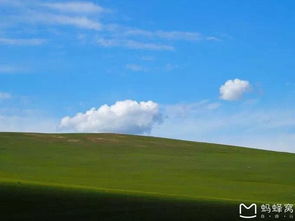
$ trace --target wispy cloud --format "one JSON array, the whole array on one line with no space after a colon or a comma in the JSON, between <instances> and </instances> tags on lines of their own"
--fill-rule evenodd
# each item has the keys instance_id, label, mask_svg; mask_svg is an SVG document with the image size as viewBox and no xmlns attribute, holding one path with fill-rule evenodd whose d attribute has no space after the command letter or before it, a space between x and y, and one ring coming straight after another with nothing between
<instances>
[{"instance_id":1,"label":"wispy cloud","mask_svg":"<svg viewBox=\"0 0 295 221\"><path fill-rule=\"evenodd\" d=\"M95 20L88 18L84 16L72 16L55 14L45 13L35 13L30 16L26 19L32 23L40 23L54 25L67 25L76 27L80 28L96 30L96 31L101 30L102 25L101 24L101 23Z\"/></svg>"},{"instance_id":2,"label":"wispy cloud","mask_svg":"<svg viewBox=\"0 0 295 221\"><path fill-rule=\"evenodd\" d=\"M0 6L8 6L18 8L28 9L28 8L40 11L41 10L48 9L66 13L87 14L107 12L111 11L110 10L102 7L99 5L89 1L66 1L68 2L57 1L53 2L40 0L25 0L27 1L19 0L0 0Z\"/></svg>"},{"instance_id":3,"label":"wispy cloud","mask_svg":"<svg viewBox=\"0 0 295 221\"><path fill-rule=\"evenodd\" d=\"M190 115L197 115L210 112L211 111L218 109L221 105L219 102L212 102L208 100L202 100L202 101L191 103L181 103L166 105L162 105L162 109L163 111L166 115L167 116L175 118L176 117L184 117Z\"/></svg>"},{"instance_id":4,"label":"wispy cloud","mask_svg":"<svg viewBox=\"0 0 295 221\"><path fill-rule=\"evenodd\" d=\"M99 38L97 41L97 44L104 47L119 47L131 49L141 49L148 50L167 51L173 51L174 49L174 47L169 45L163 44L153 43L149 43L132 40L128 40L112 39Z\"/></svg>"},{"instance_id":5,"label":"wispy cloud","mask_svg":"<svg viewBox=\"0 0 295 221\"><path fill-rule=\"evenodd\" d=\"M56 132L56 130L57 120L50 118L46 116L38 116L29 114L24 116L18 115L6 115L0 114L0 131L19 132L47 132L45 133L52 132Z\"/></svg>"},{"instance_id":6,"label":"wispy cloud","mask_svg":"<svg viewBox=\"0 0 295 221\"><path fill-rule=\"evenodd\" d=\"M11 94L4 92L0 92L0 100L10 99L12 96Z\"/></svg>"},{"instance_id":7,"label":"wispy cloud","mask_svg":"<svg viewBox=\"0 0 295 221\"><path fill-rule=\"evenodd\" d=\"M9 45L14 45L25 46L27 45L32 46L36 46L41 45L47 42L46 41L45 39L38 39L34 38L30 39L24 39L8 38L0 38L0 44Z\"/></svg>"},{"instance_id":8,"label":"wispy cloud","mask_svg":"<svg viewBox=\"0 0 295 221\"><path fill-rule=\"evenodd\" d=\"M106 37L104 38L99 38L97 42L100 46L109 47L122 47L132 49L160 50L164 50L171 51L176 49L172 45L173 41L215 41L220 40L213 36L206 36L200 33L196 32L169 31L165 31L159 30L153 31L134 28L124 26L115 24L106 24L102 26ZM162 42L166 42L169 41L169 44Z\"/></svg>"},{"instance_id":9,"label":"wispy cloud","mask_svg":"<svg viewBox=\"0 0 295 221\"><path fill-rule=\"evenodd\" d=\"M41 4L41 5L51 9L53 9L64 12L81 13L99 13L107 11L106 9L98 5L91 2L85 2L79 1L81 2L61 2L47 3Z\"/></svg>"},{"instance_id":10,"label":"wispy cloud","mask_svg":"<svg viewBox=\"0 0 295 221\"><path fill-rule=\"evenodd\" d=\"M124 35L129 36L141 36L151 38L159 38L169 40L183 40L192 41L207 40L202 34L194 32L190 32L170 31L150 31L138 29L130 29L123 32Z\"/></svg>"},{"instance_id":11,"label":"wispy cloud","mask_svg":"<svg viewBox=\"0 0 295 221\"><path fill-rule=\"evenodd\" d=\"M73 26L79 28L98 30L102 29L101 28L101 24L97 19L97 14L107 10L98 5L91 2L55 2L41 3L41 1L6 1L2 0L2 3L0 0L0 7L8 6L13 7L17 9L17 13L13 16L8 16L5 23L9 22L13 24L36 24L59 25L66 25ZM93 14L93 16L88 16L88 14Z\"/></svg>"},{"instance_id":12,"label":"wispy cloud","mask_svg":"<svg viewBox=\"0 0 295 221\"><path fill-rule=\"evenodd\" d=\"M106 25L105 29L113 33L116 33L121 36L140 37L160 39L171 40L193 41L199 41L204 40L215 41L219 40L217 37L213 36L207 36L203 34L198 32L177 31L173 31L153 30L155 31L140 29L114 24L110 25Z\"/></svg>"},{"instance_id":13,"label":"wispy cloud","mask_svg":"<svg viewBox=\"0 0 295 221\"><path fill-rule=\"evenodd\" d=\"M19 7L23 6L24 2L25 1L13 0L0 0L0 5L5 5L5 6L9 5L7 6Z\"/></svg>"},{"instance_id":14,"label":"wispy cloud","mask_svg":"<svg viewBox=\"0 0 295 221\"><path fill-rule=\"evenodd\" d=\"M17 66L7 65L1 65L0 63L0 74L9 74L13 73L26 71L26 68L21 67Z\"/></svg>"},{"instance_id":15,"label":"wispy cloud","mask_svg":"<svg viewBox=\"0 0 295 221\"><path fill-rule=\"evenodd\" d=\"M170 105L162 107L163 114L166 118L162 124L155 127L152 133L153 136L158 136L190 140L228 144L241 146L245 146L282 151L295 152L294 146L295 130L295 110L271 109L252 109L238 108L233 112L225 110L225 107L221 108L218 103L204 101L193 104L182 104Z\"/></svg>"},{"instance_id":16,"label":"wispy cloud","mask_svg":"<svg viewBox=\"0 0 295 221\"><path fill-rule=\"evenodd\" d=\"M148 70L144 67L140 65L136 64L127 64L126 67L127 69L135 72L141 72L146 71Z\"/></svg>"},{"instance_id":17,"label":"wispy cloud","mask_svg":"<svg viewBox=\"0 0 295 221\"><path fill-rule=\"evenodd\" d=\"M6 0L0 0L0 7L6 7L9 11L12 7L18 12L13 15L9 14L5 17L5 25L16 25L14 26L24 25L22 30L26 30L25 25L28 25L29 29L35 29L37 34L40 30L47 30L45 29L40 29L39 26L64 26L80 29L90 30L99 32L101 38L97 40L97 44L104 47L119 47L129 49L145 50L164 51L171 51L175 50L174 41L214 41L219 39L214 36L208 36L199 32L189 31L181 31L175 30L171 31L157 30L147 30L120 24L120 22L113 23L102 21L102 16L107 12L113 11L103 7L93 2L89 1L47 1L29 0L25 1L15 0L10 1ZM16 40L1 38L0 44L23 45L39 45L45 42L40 39L33 39L29 40L23 39ZM89 43L95 41L97 34L92 33L88 39ZM63 29L62 31L71 32L71 29Z\"/></svg>"}]
</instances>

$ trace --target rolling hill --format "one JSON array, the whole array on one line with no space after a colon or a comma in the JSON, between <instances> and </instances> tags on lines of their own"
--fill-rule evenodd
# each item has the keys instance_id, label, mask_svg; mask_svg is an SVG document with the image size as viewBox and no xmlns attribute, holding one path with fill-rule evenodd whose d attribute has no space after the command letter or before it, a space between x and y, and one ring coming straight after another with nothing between
<instances>
[{"instance_id":1,"label":"rolling hill","mask_svg":"<svg viewBox=\"0 0 295 221\"><path fill-rule=\"evenodd\" d=\"M49 134L27 133L0 133L0 220L44 220L238 220L238 203L295 203L295 154L268 151L248 148L141 136L114 134Z\"/></svg>"}]
</instances>

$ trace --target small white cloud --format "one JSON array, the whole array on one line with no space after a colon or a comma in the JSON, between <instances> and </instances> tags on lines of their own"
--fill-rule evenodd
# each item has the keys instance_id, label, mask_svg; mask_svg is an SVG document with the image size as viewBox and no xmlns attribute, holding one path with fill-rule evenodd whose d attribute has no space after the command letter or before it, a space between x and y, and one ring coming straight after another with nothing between
<instances>
[{"instance_id":1,"label":"small white cloud","mask_svg":"<svg viewBox=\"0 0 295 221\"><path fill-rule=\"evenodd\" d=\"M87 132L108 132L125 133L140 134L145 133L149 133L155 123L159 123L161 120L161 116L158 108L158 104L152 101L143 102L139 102L131 100L126 100L124 101L119 101L112 105L103 105L98 108L92 108L84 113L78 113L72 117L67 116L61 119L60 124L60 128L66 130L70 131Z\"/></svg>"},{"instance_id":2,"label":"small white cloud","mask_svg":"<svg viewBox=\"0 0 295 221\"><path fill-rule=\"evenodd\" d=\"M44 44L47 41L44 39L21 39L5 38L0 38L0 44L11 45L17 45L26 46L24 45L32 46L36 46Z\"/></svg>"},{"instance_id":3,"label":"small white cloud","mask_svg":"<svg viewBox=\"0 0 295 221\"><path fill-rule=\"evenodd\" d=\"M12 95L8 93L4 92L0 92L0 100L9 99L13 96Z\"/></svg>"},{"instance_id":4,"label":"small white cloud","mask_svg":"<svg viewBox=\"0 0 295 221\"><path fill-rule=\"evenodd\" d=\"M219 90L220 92L220 97L221 99L231 101L240 99L244 94L250 90L251 86L249 82L244 80L236 79L232 80L229 80L224 83L220 88Z\"/></svg>"},{"instance_id":5,"label":"small white cloud","mask_svg":"<svg viewBox=\"0 0 295 221\"><path fill-rule=\"evenodd\" d=\"M100 6L95 4L91 2L84 2L80 1L82 2L66 2L60 3L62 2L48 3L42 4L43 6L60 11L66 12L81 13L100 13L106 11L105 9Z\"/></svg>"},{"instance_id":6,"label":"small white cloud","mask_svg":"<svg viewBox=\"0 0 295 221\"><path fill-rule=\"evenodd\" d=\"M164 51L170 51L174 50L174 47L169 45L163 44L150 43L146 43L138 41L132 40L127 40L111 39L107 39L101 38L97 40L97 44L104 47L119 47L131 49L153 50Z\"/></svg>"}]
</instances>

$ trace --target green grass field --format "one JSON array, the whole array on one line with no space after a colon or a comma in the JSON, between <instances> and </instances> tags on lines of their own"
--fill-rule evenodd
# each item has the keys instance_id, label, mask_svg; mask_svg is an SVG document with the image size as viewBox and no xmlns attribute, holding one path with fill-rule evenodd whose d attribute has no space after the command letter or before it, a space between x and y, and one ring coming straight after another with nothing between
<instances>
[{"instance_id":1,"label":"green grass field","mask_svg":"<svg viewBox=\"0 0 295 221\"><path fill-rule=\"evenodd\" d=\"M254 149L212 144L149 137L113 134L46 134L24 133L0 133L0 220L180 220L238 220L238 206L240 202L273 203L295 203L295 154L266 151Z\"/></svg>"}]
</instances>

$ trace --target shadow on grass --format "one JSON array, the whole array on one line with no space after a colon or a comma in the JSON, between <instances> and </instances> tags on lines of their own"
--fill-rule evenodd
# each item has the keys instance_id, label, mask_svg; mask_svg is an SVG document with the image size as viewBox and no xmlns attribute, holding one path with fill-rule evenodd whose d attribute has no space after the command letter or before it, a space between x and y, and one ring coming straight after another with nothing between
<instances>
[{"instance_id":1,"label":"shadow on grass","mask_svg":"<svg viewBox=\"0 0 295 221\"><path fill-rule=\"evenodd\" d=\"M43 186L30 185L18 183L19 184L0 184L0 220L10 221L11 220L36 220L40 221L53 220L90 221L94 220L121 221L129 220L133 221L158 220L173 220L177 221L186 220L202 220L206 221L221 220L239 220L238 215L238 204L219 202L200 201L167 199L144 196L133 196L129 194L119 194L89 191Z\"/></svg>"}]
</instances>

